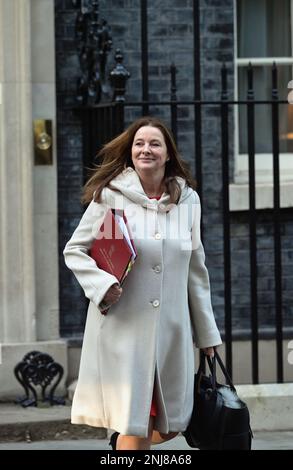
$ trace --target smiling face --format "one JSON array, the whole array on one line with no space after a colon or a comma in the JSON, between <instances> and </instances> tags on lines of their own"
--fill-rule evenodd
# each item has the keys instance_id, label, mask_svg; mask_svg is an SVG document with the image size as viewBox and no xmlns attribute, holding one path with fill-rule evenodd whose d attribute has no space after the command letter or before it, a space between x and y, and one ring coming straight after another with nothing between
<instances>
[{"instance_id":1,"label":"smiling face","mask_svg":"<svg viewBox=\"0 0 293 470\"><path fill-rule=\"evenodd\" d=\"M165 171L165 164L168 159L167 148L163 134L158 128L151 126L144 126L139 128L134 137L131 152L132 161L136 171L139 173L144 172L161 173L163 178Z\"/></svg>"}]
</instances>

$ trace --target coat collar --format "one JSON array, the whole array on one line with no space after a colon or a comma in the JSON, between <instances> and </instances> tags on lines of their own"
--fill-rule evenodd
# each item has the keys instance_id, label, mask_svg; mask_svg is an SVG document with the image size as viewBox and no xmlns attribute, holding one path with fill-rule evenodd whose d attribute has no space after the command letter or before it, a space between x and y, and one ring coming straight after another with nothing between
<instances>
[{"instance_id":1,"label":"coat collar","mask_svg":"<svg viewBox=\"0 0 293 470\"><path fill-rule=\"evenodd\" d=\"M127 167L117 176L111 181L108 187L104 189L104 196L108 204L109 204L112 208L117 199L117 192L121 194L133 202L146 208L161 212L166 212L170 210L168 206L170 201L170 196L164 192L159 200L151 199L145 193L138 175L136 171L131 167ZM188 187L185 180L180 177L176 177L177 180L181 188L181 194L179 204L183 202L189 196L192 191L192 189Z\"/></svg>"}]
</instances>

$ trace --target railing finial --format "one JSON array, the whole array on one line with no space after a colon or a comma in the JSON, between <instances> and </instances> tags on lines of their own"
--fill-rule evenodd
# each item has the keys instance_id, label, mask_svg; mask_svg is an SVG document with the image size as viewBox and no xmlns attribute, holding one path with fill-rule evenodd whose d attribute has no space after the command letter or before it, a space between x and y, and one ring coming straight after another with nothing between
<instances>
[{"instance_id":1,"label":"railing finial","mask_svg":"<svg viewBox=\"0 0 293 470\"><path fill-rule=\"evenodd\" d=\"M122 62L124 58L122 53L120 49L116 49L115 58L116 64L110 73L110 81L113 88L114 89L112 101L120 102L124 102L125 100L126 83L130 76L129 72L124 66Z\"/></svg>"}]
</instances>

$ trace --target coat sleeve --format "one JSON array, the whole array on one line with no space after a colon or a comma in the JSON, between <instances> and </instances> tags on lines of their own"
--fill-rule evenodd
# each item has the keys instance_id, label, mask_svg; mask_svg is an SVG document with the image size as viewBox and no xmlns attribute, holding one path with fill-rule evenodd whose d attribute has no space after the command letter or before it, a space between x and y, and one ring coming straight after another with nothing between
<instances>
[{"instance_id":1,"label":"coat sleeve","mask_svg":"<svg viewBox=\"0 0 293 470\"><path fill-rule=\"evenodd\" d=\"M189 267L188 282L188 295L189 307L194 336L195 345L199 348L204 348L218 345L222 343L220 334L216 324L212 307L209 277L208 271L205 264L205 255L203 246L200 237L200 201L198 195L194 191L195 199L195 204L193 212L192 235L192 249Z\"/></svg>"},{"instance_id":2,"label":"coat sleeve","mask_svg":"<svg viewBox=\"0 0 293 470\"><path fill-rule=\"evenodd\" d=\"M119 282L116 277L97 267L95 261L90 257L88 253L106 213L106 206L92 201L89 205L85 212L72 236L65 246L63 253L66 265L74 274L77 280L83 289L86 297L90 299L98 308L103 308L99 306L108 289L114 284Z\"/></svg>"}]
</instances>

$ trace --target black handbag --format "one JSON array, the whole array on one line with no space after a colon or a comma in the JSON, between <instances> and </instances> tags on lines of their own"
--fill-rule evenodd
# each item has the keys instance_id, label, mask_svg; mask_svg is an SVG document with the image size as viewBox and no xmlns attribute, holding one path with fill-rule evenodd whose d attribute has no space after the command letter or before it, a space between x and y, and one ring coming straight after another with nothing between
<instances>
[{"instance_id":1,"label":"black handbag","mask_svg":"<svg viewBox=\"0 0 293 470\"><path fill-rule=\"evenodd\" d=\"M183 434L189 446L205 450L250 450L253 435L250 426L250 416L246 403L241 400L238 396L235 388L217 351L216 350L213 359L201 354L200 364L194 380L194 403L193 410L190 422L186 430ZM217 361L227 381L227 385L219 384L216 379L216 363ZM207 360L211 374L208 376L204 373Z\"/></svg>"}]
</instances>

